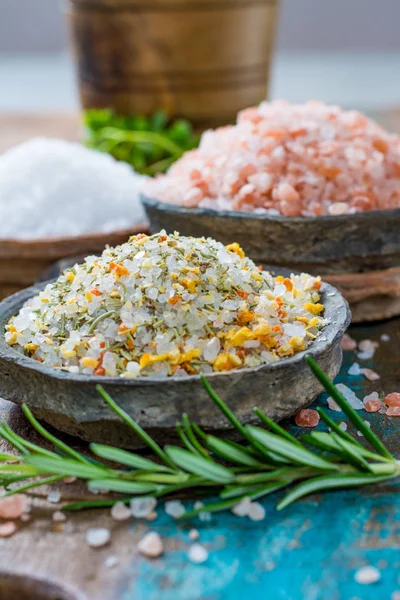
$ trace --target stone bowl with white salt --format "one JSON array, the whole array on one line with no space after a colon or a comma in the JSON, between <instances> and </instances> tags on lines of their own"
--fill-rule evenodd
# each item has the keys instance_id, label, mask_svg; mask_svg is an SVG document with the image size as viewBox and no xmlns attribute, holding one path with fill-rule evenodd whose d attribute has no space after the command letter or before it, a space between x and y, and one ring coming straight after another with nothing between
<instances>
[{"instance_id":1,"label":"stone bowl with white salt","mask_svg":"<svg viewBox=\"0 0 400 600\"><path fill-rule=\"evenodd\" d=\"M153 236L136 236L121 246L105 250L101 257L88 257L84 263L64 272L56 281L26 289L0 303L0 396L19 404L25 402L37 417L61 430L87 440L138 448L142 444L106 405L95 389L100 383L123 409L160 443L174 439L176 421L185 413L207 431L229 431L230 426L208 397L199 377L203 374L244 424L256 421L252 408L257 406L276 421L291 416L312 402L322 388L303 359L308 352L332 378L338 373L342 359L341 340L351 318L347 303L336 289L316 278L305 275L274 276L259 270L236 243L225 246L208 238L195 239L161 232Z\"/></svg>"},{"instance_id":2,"label":"stone bowl with white salt","mask_svg":"<svg viewBox=\"0 0 400 600\"><path fill-rule=\"evenodd\" d=\"M318 102L309 102L300 105L281 102L262 103L239 113L236 125L204 132L199 148L186 154L173 165L167 173L145 183L143 201L152 231L177 229L186 235L210 235L228 244L233 238L240 243L248 255L259 264L279 266L320 275L339 289L350 302L354 321L372 320L400 314L400 137L390 134L358 111L347 111Z\"/></svg>"},{"instance_id":3,"label":"stone bowl with white salt","mask_svg":"<svg viewBox=\"0 0 400 600\"><path fill-rule=\"evenodd\" d=\"M107 244L114 245L121 243L132 234L147 230L146 218L139 200L139 190L145 178L137 174L127 164L118 162L109 155L85 148L79 144L57 139L34 138L0 155L0 298L7 296L34 283L42 271L60 259L70 256L84 256L101 252Z\"/></svg>"}]
</instances>

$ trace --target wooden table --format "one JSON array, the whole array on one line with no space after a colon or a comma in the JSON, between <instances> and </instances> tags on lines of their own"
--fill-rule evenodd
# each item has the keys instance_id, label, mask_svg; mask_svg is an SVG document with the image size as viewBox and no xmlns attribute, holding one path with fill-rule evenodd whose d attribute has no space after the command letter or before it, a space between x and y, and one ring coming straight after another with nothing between
<instances>
[{"instance_id":1,"label":"wooden table","mask_svg":"<svg viewBox=\"0 0 400 600\"><path fill-rule=\"evenodd\" d=\"M249 598L259 600L398 600L400 592L400 503L397 484L386 484L356 491L338 492L310 497L278 514L273 508L279 495L265 499L266 518L262 522L254 522L236 517L229 512L213 516L211 522L194 521L178 525L159 507L157 520L151 523L135 520L128 524L113 522L107 510L70 514L65 524L52 523L51 516L55 506L46 501L48 490L37 491L33 497L32 520L21 524L13 537L0 540L0 600L42 600L48 598L98 600L232 600ZM386 392L400 391L400 318L370 326L353 327L351 333L358 340L368 338L381 342L373 360L362 362L363 366L371 367L381 374L381 380L373 383L346 373L356 358L354 353L346 352L342 370L337 380L353 388L360 398L374 390ZM394 453L399 454L400 419L364 414ZM165 539L166 551L162 558L152 561L137 554L136 543L150 529L157 530ZM18 407L0 400L1 417L21 434L36 442L38 438L27 425ZM209 550L209 559L203 565L194 565L186 558L189 545L188 532L193 525L200 531L200 540ZM108 527L112 532L111 545L98 550L89 549L85 541L85 533L89 527ZM354 581L354 572L367 563L379 567L382 579L376 584L363 586ZM91 497L80 484L64 485L60 488L63 500ZM23 574L25 578L17 582L12 591L3 574ZM119 561L114 567L106 567L105 560L112 555ZM59 584L64 591L57 594L50 589L50 582ZM31 576L49 582L42 587L30 581ZM341 413L328 411L334 420L341 420ZM391 336L390 342L379 341L384 332ZM327 406L323 395L314 405ZM287 422L292 432L299 433L299 428ZM31 592L24 595L23 581Z\"/></svg>"}]
</instances>

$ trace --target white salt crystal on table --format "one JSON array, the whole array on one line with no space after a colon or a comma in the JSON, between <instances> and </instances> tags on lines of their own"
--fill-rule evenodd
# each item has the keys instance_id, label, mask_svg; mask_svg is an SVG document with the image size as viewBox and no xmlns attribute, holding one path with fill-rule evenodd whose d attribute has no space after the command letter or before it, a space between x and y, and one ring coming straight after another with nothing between
<instances>
[{"instance_id":1,"label":"white salt crystal on table","mask_svg":"<svg viewBox=\"0 0 400 600\"><path fill-rule=\"evenodd\" d=\"M156 558L162 555L164 551L164 545L160 536L157 532L153 532L153 531L146 534L139 542L137 546L138 549L141 554L150 558Z\"/></svg>"},{"instance_id":2,"label":"white salt crystal on table","mask_svg":"<svg viewBox=\"0 0 400 600\"><path fill-rule=\"evenodd\" d=\"M188 556L191 562L195 563L196 564L200 564L204 562L208 559L208 552L204 546L199 543L195 543L190 546L188 553Z\"/></svg>"},{"instance_id":3,"label":"white salt crystal on table","mask_svg":"<svg viewBox=\"0 0 400 600\"><path fill-rule=\"evenodd\" d=\"M35 138L11 149L0 157L0 238L23 239L37 239L46 237L73 236L94 232L108 232L127 228L146 220L139 198L139 189L145 178L135 172L128 164L117 161L110 155L86 148L79 144L57 139Z\"/></svg>"},{"instance_id":4,"label":"white salt crystal on table","mask_svg":"<svg viewBox=\"0 0 400 600\"><path fill-rule=\"evenodd\" d=\"M144 498L133 498L130 502L130 507L132 515L136 518L145 518L152 513L157 505L157 499L150 497L146 497Z\"/></svg>"},{"instance_id":5,"label":"white salt crystal on table","mask_svg":"<svg viewBox=\"0 0 400 600\"><path fill-rule=\"evenodd\" d=\"M359 363L356 362L352 364L348 371L348 374L351 375L355 375L355 376L363 374L362 373L362 371L360 367Z\"/></svg>"},{"instance_id":6,"label":"white salt crystal on table","mask_svg":"<svg viewBox=\"0 0 400 600\"><path fill-rule=\"evenodd\" d=\"M111 538L111 534L109 530L105 528L94 528L88 530L86 534L86 541L89 546L95 548L99 548L104 546L109 543Z\"/></svg>"},{"instance_id":7,"label":"white salt crystal on table","mask_svg":"<svg viewBox=\"0 0 400 600\"><path fill-rule=\"evenodd\" d=\"M165 504L165 511L168 515L173 517L173 518L177 519L182 516L185 512L185 508L182 502L177 500L176 501L172 500L173 501L167 501Z\"/></svg>"},{"instance_id":8,"label":"white salt crystal on table","mask_svg":"<svg viewBox=\"0 0 400 600\"><path fill-rule=\"evenodd\" d=\"M364 566L357 570L354 576L355 581L360 584L370 584L378 582L381 578L381 574L379 570L373 566Z\"/></svg>"}]
</instances>

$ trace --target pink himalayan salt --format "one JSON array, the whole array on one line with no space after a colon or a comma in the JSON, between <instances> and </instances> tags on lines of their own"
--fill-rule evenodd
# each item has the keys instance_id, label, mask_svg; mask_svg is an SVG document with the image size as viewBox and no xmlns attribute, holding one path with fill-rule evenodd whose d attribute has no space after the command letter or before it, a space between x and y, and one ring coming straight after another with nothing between
<instances>
[{"instance_id":1,"label":"pink himalayan salt","mask_svg":"<svg viewBox=\"0 0 400 600\"><path fill-rule=\"evenodd\" d=\"M380 375L374 371L368 368L364 368L362 371L364 375L367 379L371 381L375 381L380 379Z\"/></svg>"},{"instance_id":2,"label":"pink himalayan salt","mask_svg":"<svg viewBox=\"0 0 400 600\"><path fill-rule=\"evenodd\" d=\"M16 532L17 528L16 523L12 521L8 521L1 524L0 525L0 536L1 538L13 536L12 535Z\"/></svg>"},{"instance_id":3,"label":"pink himalayan salt","mask_svg":"<svg viewBox=\"0 0 400 600\"><path fill-rule=\"evenodd\" d=\"M28 504L26 496L22 494L19 494L7 497L0 500L0 518L7 519L17 519L21 517L23 513L27 511Z\"/></svg>"},{"instance_id":4,"label":"pink himalayan salt","mask_svg":"<svg viewBox=\"0 0 400 600\"><path fill-rule=\"evenodd\" d=\"M156 558L162 555L164 551L164 545L162 540L158 533L153 531L147 533L139 542L137 546L140 553L145 556L151 558Z\"/></svg>"},{"instance_id":5,"label":"pink himalayan salt","mask_svg":"<svg viewBox=\"0 0 400 600\"><path fill-rule=\"evenodd\" d=\"M357 347L357 342L347 334L344 334L341 344L342 349L345 350L351 351L356 349Z\"/></svg>"},{"instance_id":6,"label":"pink himalayan salt","mask_svg":"<svg viewBox=\"0 0 400 600\"><path fill-rule=\"evenodd\" d=\"M337 106L329 106L321 102L311 101L304 104L292 104L284 101L262 102L258 107L251 107L239 113L236 124L203 133L199 148L186 153L166 173L146 183L146 193L167 203L218 210L230 210L292 216L338 215L380 209L398 208L400 204L400 140L357 111L345 111Z\"/></svg>"},{"instance_id":7,"label":"pink himalayan salt","mask_svg":"<svg viewBox=\"0 0 400 600\"><path fill-rule=\"evenodd\" d=\"M312 409L303 409L296 415L295 420L297 426L304 427L313 427L317 426L320 420L320 417L318 412Z\"/></svg>"},{"instance_id":8,"label":"pink himalayan salt","mask_svg":"<svg viewBox=\"0 0 400 600\"><path fill-rule=\"evenodd\" d=\"M400 407L400 393L396 392L392 392L385 397L385 403L387 406L394 407Z\"/></svg>"},{"instance_id":9,"label":"pink himalayan salt","mask_svg":"<svg viewBox=\"0 0 400 600\"><path fill-rule=\"evenodd\" d=\"M390 406L386 411L386 415L391 416L397 417L400 416L400 406Z\"/></svg>"},{"instance_id":10,"label":"pink himalayan salt","mask_svg":"<svg viewBox=\"0 0 400 600\"><path fill-rule=\"evenodd\" d=\"M364 406L366 411L370 413L378 412L381 409L382 405L381 401L379 399L375 400L373 399L369 399L371 400L364 400Z\"/></svg>"}]
</instances>

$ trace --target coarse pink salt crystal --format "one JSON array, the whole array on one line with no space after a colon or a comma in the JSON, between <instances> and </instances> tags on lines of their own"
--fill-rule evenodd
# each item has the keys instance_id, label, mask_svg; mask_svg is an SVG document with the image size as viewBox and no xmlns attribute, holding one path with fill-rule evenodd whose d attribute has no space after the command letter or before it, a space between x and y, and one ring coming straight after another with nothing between
<instances>
[{"instance_id":1,"label":"coarse pink salt crystal","mask_svg":"<svg viewBox=\"0 0 400 600\"><path fill-rule=\"evenodd\" d=\"M386 415L390 416L394 416L396 417L400 416L400 406L391 406L387 408Z\"/></svg>"},{"instance_id":2,"label":"coarse pink salt crystal","mask_svg":"<svg viewBox=\"0 0 400 600\"><path fill-rule=\"evenodd\" d=\"M396 392L392 392L385 397L385 403L387 406L394 407L400 407L400 393Z\"/></svg>"},{"instance_id":3,"label":"coarse pink salt crystal","mask_svg":"<svg viewBox=\"0 0 400 600\"><path fill-rule=\"evenodd\" d=\"M344 335L341 342L341 346L343 350L351 351L356 349L357 345L357 342L347 334L344 334Z\"/></svg>"},{"instance_id":4,"label":"coarse pink salt crystal","mask_svg":"<svg viewBox=\"0 0 400 600\"><path fill-rule=\"evenodd\" d=\"M333 216L342 215L348 213L349 209L349 207L347 203L343 202L336 202L332 204L331 204L328 209L330 215L335 215Z\"/></svg>"},{"instance_id":5,"label":"coarse pink salt crystal","mask_svg":"<svg viewBox=\"0 0 400 600\"><path fill-rule=\"evenodd\" d=\"M362 372L367 379L371 381L376 381L380 379L380 375L374 371L368 368L364 368L363 370L362 368Z\"/></svg>"},{"instance_id":6,"label":"coarse pink salt crystal","mask_svg":"<svg viewBox=\"0 0 400 600\"><path fill-rule=\"evenodd\" d=\"M369 400L364 400L364 406L366 411L370 413L378 412L381 409L382 405L381 401L379 399L377 400L371 399Z\"/></svg>"},{"instance_id":7,"label":"coarse pink salt crystal","mask_svg":"<svg viewBox=\"0 0 400 600\"><path fill-rule=\"evenodd\" d=\"M157 532L151 531L146 534L139 542L137 546L139 552L143 555L150 558L156 558L162 555L164 551L164 545L162 540L160 536Z\"/></svg>"},{"instance_id":8,"label":"coarse pink salt crystal","mask_svg":"<svg viewBox=\"0 0 400 600\"><path fill-rule=\"evenodd\" d=\"M12 535L16 532L17 528L16 523L12 521L8 521L1 524L0 525L0 536L1 538L13 536Z\"/></svg>"},{"instance_id":9,"label":"coarse pink salt crystal","mask_svg":"<svg viewBox=\"0 0 400 600\"><path fill-rule=\"evenodd\" d=\"M304 427L313 427L317 426L320 420L319 414L316 410L310 409L303 409L295 416L295 422L297 426Z\"/></svg>"},{"instance_id":10,"label":"coarse pink salt crystal","mask_svg":"<svg viewBox=\"0 0 400 600\"><path fill-rule=\"evenodd\" d=\"M22 494L18 494L0 499L0 518L7 519L16 519L20 518L23 513L27 511L28 502L26 496Z\"/></svg>"}]
</instances>

